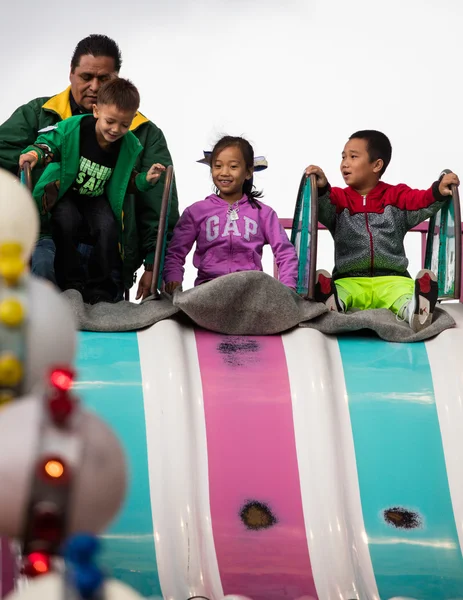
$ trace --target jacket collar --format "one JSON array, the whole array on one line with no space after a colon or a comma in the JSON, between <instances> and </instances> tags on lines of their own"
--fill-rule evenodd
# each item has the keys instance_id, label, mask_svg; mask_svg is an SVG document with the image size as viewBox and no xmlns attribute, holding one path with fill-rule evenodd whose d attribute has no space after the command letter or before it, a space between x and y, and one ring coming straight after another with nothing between
<instances>
[{"instance_id":1,"label":"jacket collar","mask_svg":"<svg viewBox=\"0 0 463 600\"><path fill-rule=\"evenodd\" d=\"M372 200L377 199L382 197L385 192L391 185L385 183L380 180L374 188L367 194L368 198ZM362 195L351 187L350 186L344 189L352 198L362 197Z\"/></svg>"},{"instance_id":2,"label":"jacket collar","mask_svg":"<svg viewBox=\"0 0 463 600\"><path fill-rule=\"evenodd\" d=\"M64 91L50 98L42 107L42 109L56 113L62 120L64 120L72 116L72 113L70 99L70 85ZM130 131L134 131L141 125L149 121L147 118L139 112L137 112L130 127Z\"/></svg>"},{"instance_id":3,"label":"jacket collar","mask_svg":"<svg viewBox=\"0 0 463 600\"><path fill-rule=\"evenodd\" d=\"M231 206L231 204L217 195L216 194L212 194L209 198L216 203L220 203L219 204ZM248 198L246 194L245 194L241 197L242 198L233 204L240 204L240 205L248 202Z\"/></svg>"}]
</instances>

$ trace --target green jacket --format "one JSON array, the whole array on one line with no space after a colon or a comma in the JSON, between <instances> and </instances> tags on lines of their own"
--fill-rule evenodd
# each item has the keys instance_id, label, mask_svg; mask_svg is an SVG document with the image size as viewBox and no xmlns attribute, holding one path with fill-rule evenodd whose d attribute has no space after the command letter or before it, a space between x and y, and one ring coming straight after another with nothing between
<instances>
[{"instance_id":1,"label":"green jacket","mask_svg":"<svg viewBox=\"0 0 463 600\"><path fill-rule=\"evenodd\" d=\"M51 126L72 116L69 98L70 87L56 96L35 99L17 109L9 119L0 126L0 166L17 175L19 156L24 148L35 142L41 129ZM153 263L153 254L156 241L164 179L164 174L158 183L149 191L126 195L124 202L124 246L125 250L124 281L127 288L133 285L133 275L145 259L146 264ZM141 144L142 148L135 160L134 168L138 171L147 171L152 164L158 162L165 165L173 164L163 132L145 117L138 112L131 126L131 130ZM177 193L174 186L168 229L169 238L179 217ZM38 181L44 169L33 169L34 184ZM41 230L40 237L48 237L47 223L43 223L45 230ZM127 275L131 269L133 274Z\"/></svg>"},{"instance_id":2,"label":"green jacket","mask_svg":"<svg viewBox=\"0 0 463 600\"><path fill-rule=\"evenodd\" d=\"M42 201L47 185L56 181L60 181L58 200L69 190L79 173L80 155L80 122L89 115L82 115L63 120L48 131L40 134L36 140L36 144L44 144L48 146L53 154L53 162L46 167L33 189L33 196L37 204L41 220L41 232L50 232L50 213L43 210ZM133 274L133 267L135 259L134 250L130 242L131 225L135 224L134 204L126 194L128 183L138 156L143 149L139 141L130 130L122 139L119 155L111 177L105 187L105 191L119 227L119 249L123 264L123 273L124 283L129 282ZM141 173L136 179L137 188L142 192L149 190L152 186L146 181L146 173ZM37 149L30 145L22 153ZM125 243L128 236L129 244Z\"/></svg>"}]
</instances>

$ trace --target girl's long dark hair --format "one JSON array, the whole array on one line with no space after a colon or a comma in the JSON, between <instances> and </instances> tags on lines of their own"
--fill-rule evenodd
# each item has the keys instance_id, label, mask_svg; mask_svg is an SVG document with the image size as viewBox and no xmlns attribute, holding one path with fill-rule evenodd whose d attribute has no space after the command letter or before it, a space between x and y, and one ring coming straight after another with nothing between
<instances>
[{"instance_id":1,"label":"girl's long dark hair","mask_svg":"<svg viewBox=\"0 0 463 600\"><path fill-rule=\"evenodd\" d=\"M228 136L224 136L216 143L212 151L210 159L211 169L218 154L227 147L233 146L237 147L241 150L245 163L247 169L252 170L254 167L254 150L250 143L245 139L241 137ZM263 192L256 189L253 183L253 178L249 179L246 179L243 185L243 192L248 198L251 205L256 208L261 209L261 207L257 200L263 197Z\"/></svg>"}]
</instances>

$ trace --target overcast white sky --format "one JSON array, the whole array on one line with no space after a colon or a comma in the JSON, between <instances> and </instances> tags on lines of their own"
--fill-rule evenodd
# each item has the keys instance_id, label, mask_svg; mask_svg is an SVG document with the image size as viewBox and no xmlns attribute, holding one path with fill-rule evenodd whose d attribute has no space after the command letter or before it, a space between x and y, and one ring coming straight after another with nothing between
<instances>
[{"instance_id":1,"label":"overcast white sky","mask_svg":"<svg viewBox=\"0 0 463 600\"><path fill-rule=\"evenodd\" d=\"M462 98L460 94L463 57L461 34L463 3L459 0L390 0L380 3L364 0L166 0L134 0L118 4L112 0L84 0L64 7L62 0L49 0L45 3L23 0L20 5L2 0L0 27L2 94L0 98L0 121L4 121L17 106L35 97L57 93L67 86L70 58L76 42L90 33L106 33L119 43L125 60L120 74L134 80L142 95L142 111L164 131L173 157L177 178L181 209L209 194L212 188L207 167L195 163L222 133L243 134L253 143L256 153L268 157L269 169L256 176L256 184L265 190L265 201L273 206L281 217L292 217L295 196L303 167L312 162L324 167L332 184L342 184L338 166L343 144L354 130L368 128L382 129L391 139L394 157L384 179L390 183L404 182L417 187L428 187L443 167L462 173L463 156L458 142L463 138ZM322 240L319 264L332 268L331 247ZM412 275L420 266L414 251L411 266Z\"/></svg>"}]
</instances>

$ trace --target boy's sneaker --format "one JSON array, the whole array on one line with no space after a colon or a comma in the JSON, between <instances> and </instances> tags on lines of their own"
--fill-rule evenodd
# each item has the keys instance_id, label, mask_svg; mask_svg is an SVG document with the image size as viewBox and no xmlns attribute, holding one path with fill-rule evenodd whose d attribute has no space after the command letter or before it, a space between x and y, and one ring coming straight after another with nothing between
<instances>
[{"instance_id":1,"label":"boy's sneaker","mask_svg":"<svg viewBox=\"0 0 463 600\"><path fill-rule=\"evenodd\" d=\"M342 308L339 301L335 284L330 274L325 270L317 270L316 274L316 278L314 298L315 301L324 303L330 311L343 312Z\"/></svg>"},{"instance_id":2,"label":"boy's sneaker","mask_svg":"<svg viewBox=\"0 0 463 600\"><path fill-rule=\"evenodd\" d=\"M416 332L420 331L430 325L432 321L434 309L438 299L438 287L436 275L430 270L422 269L417 275L415 281L415 288L414 295L408 307L408 320L411 328Z\"/></svg>"}]
</instances>

